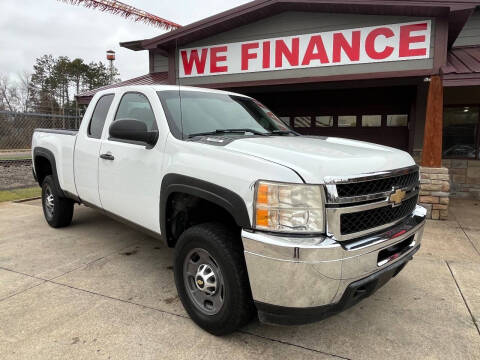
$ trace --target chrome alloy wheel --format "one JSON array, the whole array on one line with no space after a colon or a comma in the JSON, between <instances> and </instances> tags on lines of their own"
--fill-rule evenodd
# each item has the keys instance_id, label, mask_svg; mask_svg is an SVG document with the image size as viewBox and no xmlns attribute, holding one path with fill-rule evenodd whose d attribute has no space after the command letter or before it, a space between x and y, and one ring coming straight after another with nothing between
<instances>
[{"instance_id":1,"label":"chrome alloy wheel","mask_svg":"<svg viewBox=\"0 0 480 360\"><path fill-rule=\"evenodd\" d=\"M45 189L45 195L44 202L45 208L47 212L49 217L52 217L54 213L54 196L50 187L50 186L47 185Z\"/></svg>"},{"instance_id":2,"label":"chrome alloy wheel","mask_svg":"<svg viewBox=\"0 0 480 360\"><path fill-rule=\"evenodd\" d=\"M213 315L218 313L223 306L225 293L224 283L221 271L217 263L207 250L199 248L192 249L185 259L183 269L183 276L187 293L189 297L198 309L203 313L207 315Z\"/></svg>"}]
</instances>

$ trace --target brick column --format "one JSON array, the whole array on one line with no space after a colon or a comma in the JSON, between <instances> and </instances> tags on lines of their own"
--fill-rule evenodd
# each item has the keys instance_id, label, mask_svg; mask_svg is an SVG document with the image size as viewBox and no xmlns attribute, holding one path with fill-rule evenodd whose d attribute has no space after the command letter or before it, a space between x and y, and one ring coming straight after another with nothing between
<instances>
[{"instance_id":1,"label":"brick column","mask_svg":"<svg viewBox=\"0 0 480 360\"><path fill-rule=\"evenodd\" d=\"M420 182L420 196L419 203L427 209L427 217L434 220L446 220L448 217L448 210L450 190L450 180L448 170L447 168L439 168L421 167L420 170L421 177Z\"/></svg>"},{"instance_id":2,"label":"brick column","mask_svg":"<svg viewBox=\"0 0 480 360\"><path fill-rule=\"evenodd\" d=\"M428 218L436 220L443 220L448 218L448 210L450 191L450 183L449 172L447 168L442 167L442 143L443 121L443 86L441 77L438 75L431 76L428 92L424 136L420 173L421 178L419 203L427 209Z\"/></svg>"}]
</instances>

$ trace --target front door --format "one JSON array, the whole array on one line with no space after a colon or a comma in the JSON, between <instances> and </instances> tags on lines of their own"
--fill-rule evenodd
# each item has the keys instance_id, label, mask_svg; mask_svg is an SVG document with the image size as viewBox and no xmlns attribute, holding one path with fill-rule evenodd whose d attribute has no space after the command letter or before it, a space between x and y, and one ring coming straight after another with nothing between
<instances>
[{"instance_id":1,"label":"front door","mask_svg":"<svg viewBox=\"0 0 480 360\"><path fill-rule=\"evenodd\" d=\"M137 224L156 232L160 232L159 217L160 175L163 156L162 150L160 145L162 136L153 147L140 143L124 140L110 138L108 133L102 141L99 163L99 190L101 202L104 209L114 214L129 220ZM121 119L133 119L145 122L149 130L158 130L157 120L152 109L151 102L160 100L154 98L155 94L135 92L127 92L122 95L113 121Z\"/></svg>"}]
</instances>

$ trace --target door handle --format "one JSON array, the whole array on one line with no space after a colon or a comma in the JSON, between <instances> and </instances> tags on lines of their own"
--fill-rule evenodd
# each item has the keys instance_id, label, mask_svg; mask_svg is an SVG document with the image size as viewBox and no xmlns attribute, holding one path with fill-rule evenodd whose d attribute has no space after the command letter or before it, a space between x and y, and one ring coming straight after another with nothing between
<instances>
[{"instance_id":1,"label":"door handle","mask_svg":"<svg viewBox=\"0 0 480 360\"><path fill-rule=\"evenodd\" d=\"M105 154L101 154L100 157L101 158L106 160L110 160L112 161L114 160L114 156L112 154L106 153Z\"/></svg>"}]
</instances>

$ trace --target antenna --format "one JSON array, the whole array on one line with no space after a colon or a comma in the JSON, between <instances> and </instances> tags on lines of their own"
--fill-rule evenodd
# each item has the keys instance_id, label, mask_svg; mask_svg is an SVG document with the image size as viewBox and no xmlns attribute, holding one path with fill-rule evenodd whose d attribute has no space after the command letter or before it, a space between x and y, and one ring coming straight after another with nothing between
<instances>
[{"instance_id":1,"label":"antenna","mask_svg":"<svg viewBox=\"0 0 480 360\"><path fill-rule=\"evenodd\" d=\"M176 39L175 42L175 53L174 57L175 63L175 77L178 84L179 103L180 109L180 118L181 132L182 140L184 140L183 119L182 107L181 90L180 83L179 70L179 66L177 65L179 62L180 56L179 58L178 47L178 39ZM177 60L177 55L178 57L178 63Z\"/></svg>"}]
</instances>

